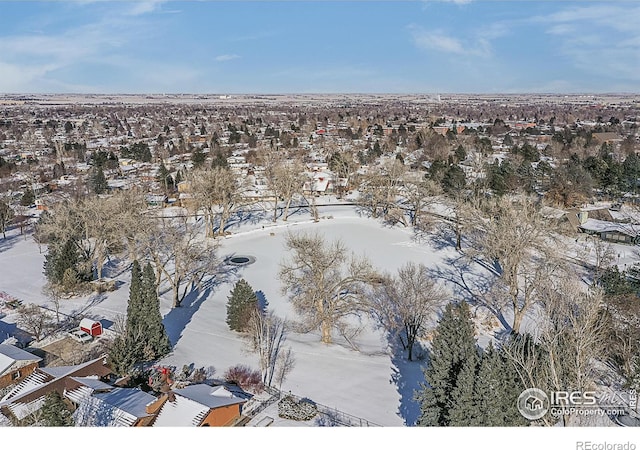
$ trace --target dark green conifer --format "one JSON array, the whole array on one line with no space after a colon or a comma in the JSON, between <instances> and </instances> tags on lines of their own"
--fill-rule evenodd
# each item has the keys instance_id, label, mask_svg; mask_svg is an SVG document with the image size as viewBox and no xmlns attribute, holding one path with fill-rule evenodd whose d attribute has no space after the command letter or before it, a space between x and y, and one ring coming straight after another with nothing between
<instances>
[{"instance_id":1,"label":"dark green conifer","mask_svg":"<svg viewBox=\"0 0 640 450\"><path fill-rule=\"evenodd\" d=\"M41 409L42 417L41 421L42 425L50 427L60 427L73 426L72 413L58 392L54 390L45 396L45 400Z\"/></svg>"},{"instance_id":2,"label":"dark green conifer","mask_svg":"<svg viewBox=\"0 0 640 450\"><path fill-rule=\"evenodd\" d=\"M448 304L437 327L430 354L430 363L425 372L425 383L417 396L417 400L421 402L421 415L418 421L418 425L425 426L452 426L450 413L455 405L455 424L459 424L459 410L465 402L469 402L469 393L473 388L473 376L475 372L475 363L478 357L474 333L474 326L471 320L468 305L463 302L456 305Z\"/></svg>"},{"instance_id":3,"label":"dark green conifer","mask_svg":"<svg viewBox=\"0 0 640 450\"><path fill-rule=\"evenodd\" d=\"M242 332L246 330L252 312L256 310L258 306L257 296L251 286L244 279L240 279L236 284L228 298L227 309L227 323L231 330Z\"/></svg>"},{"instance_id":4,"label":"dark green conifer","mask_svg":"<svg viewBox=\"0 0 640 450\"><path fill-rule=\"evenodd\" d=\"M62 246L50 245L46 257L45 255L44 271L45 275L50 282L56 284L62 284L65 271L70 268L77 272L77 267L79 260L78 250L74 242L69 238Z\"/></svg>"},{"instance_id":5,"label":"dark green conifer","mask_svg":"<svg viewBox=\"0 0 640 450\"><path fill-rule=\"evenodd\" d=\"M171 345L164 326L162 320L157 292L155 274L151 264L147 263L144 269L142 276L143 307L148 349L146 353L153 359L159 358L167 354L171 349Z\"/></svg>"}]
</instances>

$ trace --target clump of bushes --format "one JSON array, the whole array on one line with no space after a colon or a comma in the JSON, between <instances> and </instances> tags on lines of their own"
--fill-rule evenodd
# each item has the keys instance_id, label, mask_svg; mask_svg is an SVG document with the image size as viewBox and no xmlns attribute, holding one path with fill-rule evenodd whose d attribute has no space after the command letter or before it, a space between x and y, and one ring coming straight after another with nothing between
<instances>
[{"instance_id":1,"label":"clump of bushes","mask_svg":"<svg viewBox=\"0 0 640 450\"><path fill-rule=\"evenodd\" d=\"M306 421L315 417L318 412L317 406L311 400L303 399L298 402L290 395L281 399L278 404L278 415L282 418L299 421Z\"/></svg>"},{"instance_id":2,"label":"clump of bushes","mask_svg":"<svg viewBox=\"0 0 640 450\"><path fill-rule=\"evenodd\" d=\"M237 365L231 367L225 372L224 377L225 381L236 384L237 385L244 390L249 392L256 393L261 392L264 388L261 377L260 372L252 369L245 365Z\"/></svg>"}]
</instances>

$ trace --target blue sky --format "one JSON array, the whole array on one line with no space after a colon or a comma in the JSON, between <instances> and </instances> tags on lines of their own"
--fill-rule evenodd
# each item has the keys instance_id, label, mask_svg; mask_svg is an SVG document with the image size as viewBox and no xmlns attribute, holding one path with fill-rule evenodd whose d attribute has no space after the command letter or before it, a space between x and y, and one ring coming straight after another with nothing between
<instances>
[{"instance_id":1,"label":"blue sky","mask_svg":"<svg viewBox=\"0 0 640 450\"><path fill-rule=\"evenodd\" d=\"M106 1L86 0L41 2L0 0L0 93L44 93L63 92L96 93L383 93L640 92L640 1L493 1L489 0L409 1Z\"/></svg>"}]
</instances>

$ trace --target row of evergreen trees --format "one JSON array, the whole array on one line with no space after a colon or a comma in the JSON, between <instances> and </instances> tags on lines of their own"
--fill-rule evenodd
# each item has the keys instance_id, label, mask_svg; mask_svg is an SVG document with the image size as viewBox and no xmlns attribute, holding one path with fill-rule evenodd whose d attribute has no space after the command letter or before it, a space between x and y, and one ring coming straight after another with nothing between
<instances>
[{"instance_id":1,"label":"row of evergreen trees","mask_svg":"<svg viewBox=\"0 0 640 450\"><path fill-rule=\"evenodd\" d=\"M523 388L513 365L507 360L502 352L491 345L484 351L479 348L474 337L475 332L468 305L464 302L447 305L437 328L432 347L429 367L424 371L426 383L416 397L421 405L421 415L418 421L419 426L522 426L528 423L517 410L517 400Z\"/></svg>"},{"instance_id":2,"label":"row of evergreen trees","mask_svg":"<svg viewBox=\"0 0 640 450\"><path fill-rule=\"evenodd\" d=\"M160 313L155 274L152 267L148 262L142 271L138 261L134 261L132 267L130 288L126 322L124 332L115 339L109 355L113 369L120 374L127 374L136 363L146 361L153 361L169 353L171 345L162 321L162 317Z\"/></svg>"}]
</instances>

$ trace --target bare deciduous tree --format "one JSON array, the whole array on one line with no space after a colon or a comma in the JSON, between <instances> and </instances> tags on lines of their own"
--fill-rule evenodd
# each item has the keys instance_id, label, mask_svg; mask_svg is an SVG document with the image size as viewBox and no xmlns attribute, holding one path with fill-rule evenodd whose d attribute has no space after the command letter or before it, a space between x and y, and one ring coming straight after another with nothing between
<instances>
[{"instance_id":1,"label":"bare deciduous tree","mask_svg":"<svg viewBox=\"0 0 640 450\"><path fill-rule=\"evenodd\" d=\"M17 324L26 331L32 334L37 341L40 341L46 331L51 325L51 318L45 310L37 305L33 304L28 304L30 305L20 307L18 310L18 315Z\"/></svg>"},{"instance_id":2,"label":"bare deciduous tree","mask_svg":"<svg viewBox=\"0 0 640 450\"><path fill-rule=\"evenodd\" d=\"M366 284L377 278L368 260L352 255L349 259L346 246L339 240L329 243L318 233L299 233L287 235L285 246L291 253L290 258L281 263L279 277L282 282L282 292L289 295L295 310L302 318L302 326L308 331L320 329L322 342L328 344L332 342L332 331L340 326L348 316L356 315L365 309L363 298Z\"/></svg>"},{"instance_id":3,"label":"bare deciduous tree","mask_svg":"<svg viewBox=\"0 0 640 450\"><path fill-rule=\"evenodd\" d=\"M467 252L472 257L481 256L490 264L500 264L500 273L499 282L503 285L507 302L511 307L513 314L512 330L518 333L525 314L538 299L540 283L562 269L564 265L560 257L560 242L555 239L546 219L539 213L536 203L531 199L526 197L516 201L503 198L496 201L488 210L489 218L477 219L473 230L469 233L475 247Z\"/></svg>"},{"instance_id":4,"label":"bare deciduous tree","mask_svg":"<svg viewBox=\"0 0 640 450\"><path fill-rule=\"evenodd\" d=\"M218 166L211 169L199 169L192 172L188 175L191 192L196 202L198 208L203 209L207 225L207 236L214 236L216 218L218 227L217 235L223 236L226 224L233 213L242 202L242 187L236 174L227 168Z\"/></svg>"},{"instance_id":5,"label":"bare deciduous tree","mask_svg":"<svg viewBox=\"0 0 640 450\"><path fill-rule=\"evenodd\" d=\"M9 206L9 205L2 201L0 201L0 230L3 234L3 238L6 239L6 229L14 215L13 210Z\"/></svg>"},{"instance_id":6,"label":"bare deciduous tree","mask_svg":"<svg viewBox=\"0 0 640 450\"><path fill-rule=\"evenodd\" d=\"M274 180L277 192L278 192L285 202L285 206L283 214L283 221L287 221L290 206L295 196L301 194L304 183L304 170L302 164L296 159L288 161L287 163L278 166L275 170L275 178Z\"/></svg>"},{"instance_id":7,"label":"bare deciduous tree","mask_svg":"<svg viewBox=\"0 0 640 450\"><path fill-rule=\"evenodd\" d=\"M597 288L586 289L577 278L562 277L545 282L540 294L541 299L537 326L538 334L532 337L518 336L512 344L505 347L506 354L513 361L522 381L526 387L534 387L548 391L577 391L582 392L594 390L597 373L594 361L603 355L606 323L602 308L603 293ZM546 425L553 425L553 419L543 418ZM573 418L562 415L565 423Z\"/></svg>"},{"instance_id":8,"label":"bare deciduous tree","mask_svg":"<svg viewBox=\"0 0 640 450\"><path fill-rule=\"evenodd\" d=\"M199 290L202 282L206 276L214 272L217 261L215 255L216 245L202 236L199 225L190 221L185 217L166 217L156 219L156 227L153 233L148 234L149 239L146 244L146 250L155 267L158 282L164 279L171 287L173 295L173 307L179 307L188 293L194 290Z\"/></svg>"},{"instance_id":9,"label":"bare deciduous tree","mask_svg":"<svg viewBox=\"0 0 640 450\"><path fill-rule=\"evenodd\" d=\"M404 349L408 351L408 359L413 361L413 348L417 340L423 337L429 323L449 295L444 288L432 279L426 266L410 262L398 269L397 276L387 275L382 278L382 282L375 286L371 298L372 311L386 330L393 336L399 339Z\"/></svg>"},{"instance_id":10,"label":"bare deciduous tree","mask_svg":"<svg viewBox=\"0 0 640 450\"><path fill-rule=\"evenodd\" d=\"M411 226L417 226L421 217L424 213L424 209L435 202L437 198L441 193L441 187L431 180L422 179L420 180L406 181L400 190L400 194L403 198L402 202L409 213Z\"/></svg>"},{"instance_id":11,"label":"bare deciduous tree","mask_svg":"<svg viewBox=\"0 0 640 450\"><path fill-rule=\"evenodd\" d=\"M399 207L401 190L403 185L403 179L406 173L406 167L399 161L394 159L386 162L382 166L370 169L368 173L361 177L359 188L360 195L357 202L364 208L368 210L373 218L381 217L386 220L390 219L395 222L401 222L406 225L404 215Z\"/></svg>"},{"instance_id":12,"label":"bare deciduous tree","mask_svg":"<svg viewBox=\"0 0 640 450\"><path fill-rule=\"evenodd\" d=\"M251 344L251 348L258 356L263 385L271 386L277 368L284 342L286 341L287 327L286 321L276 316L270 312L264 313L255 309L249 322L248 332L248 338Z\"/></svg>"},{"instance_id":13,"label":"bare deciduous tree","mask_svg":"<svg viewBox=\"0 0 640 450\"><path fill-rule=\"evenodd\" d=\"M56 316L56 325L60 326L60 302L62 298L63 294L63 288L60 286L51 283L47 283L43 289L43 293L50 299L53 305Z\"/></svg>"},{"instance_id":14,"label":"bare deciduous tree","mask_svg":"<svg viewBox=\"0 0 640 450\"><path fill-rule=\"evenodd\" d=\"M273 196L273 222L277 221L278 204L282 200L286 202L283 214L283 221L287 220L290 205L294 196L301 193L304 182L304 171L302 166L297 159L285 158L285 155L280 151L268 149L264 149L260 161L264 168L264 175L267 186Z\"/></svg>"},{"instance_id":15,"label":"bare deciduous tree","mask_svg":"<svg viewBox=\"0 0 640 450\"><path fill-rule=\"evenodd\" d=\"M112 212L116 221L118 231L124 242L130 261L139 260L143 252L143 243L145 240L143 236L153 229L152 219L145 200L143 194L135 190L126 190L124 191L115 193L112 198L113 208Z\"/></svg>"},{"instance_id":16,"label":"bare deciduous tree","mask_svg":"<svg viewBox=\"0 0 640 450\"><path fill-rule=\"evenodd\" d=\"M278 384L278 389L281 390L283 382L295 366L295 358L293 352L290 347L285 350L278 355L277 368L275 376Z\"/></svg>"}]
</instances>

